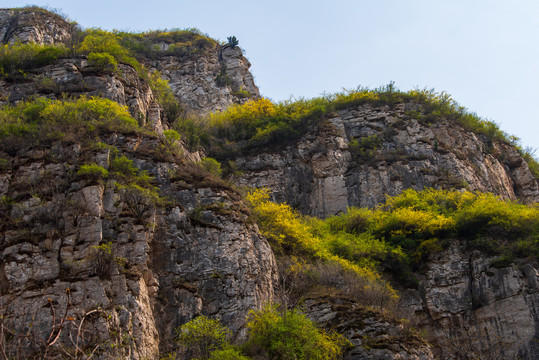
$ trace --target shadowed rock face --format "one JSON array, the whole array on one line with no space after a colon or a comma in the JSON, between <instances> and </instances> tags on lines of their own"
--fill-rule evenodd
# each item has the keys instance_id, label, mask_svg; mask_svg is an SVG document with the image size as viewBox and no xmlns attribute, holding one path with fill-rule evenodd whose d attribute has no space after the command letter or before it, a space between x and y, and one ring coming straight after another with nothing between
<instances>
[{"instance_id":1,"label":"shadowed rock face","mask_svg":"<svg viewBox=\"0 0 539 360\"><path fill-rule=\"evenodd\" d=\"M29 8L25 9L0 9L0 43L4 44L13 43L28 43L51 44L66 43L71 39L72 33L72 25L66 21L60 16L43 10Z\"/></svg>"},{"instance_id":2,"label":"shadowed rock face","mask_svg":"<svg viewBox=\"0 0 539 360\"><path fill-rule=\"evenodd\" d=\"M276 282L276 267L272 251L255 226L249 224L241 198L232 191L193 182L176 182L169 177L181 165L148 159L146 152L157 146L157 140L125 137L115 135L105 141L123 151L129 150L134 163L155 177L165 196L172 200L172 206L138 214L126 201L112 181L99 184L73 177L73 170L82 162L93 162L108 167L109 150L90 151L79 146L57 144L50 150L22 150L15 156L1 155L10 162L0 174L2 185L1 195L16 199L16 205L2 209L0 300L4 326L21 335L28 331L34 341L27 343L24 337L13 337L4 349L16 352L20 340L24 351L41 353L46 349L45 342L61 318L70 319L63 328L58 341L68 348L73 347L69 337L83 337L86 350L98 344L116 344L115 358L143 359L156 358L172 344L176 327L201 314L220 319L238 337L244 336L245 319L248 312L274 300L273 290ZM84 317L83 335L76 329ZM33 196L26 195L32 189Z\"/></svg>"},{"instance_id":3,"label":"shadowed rock face","mask_svg":"<svg viewBox=\"0 0 539 360\"><path fill-rule=\"evenodd\" d=\"M420 278L418 289L404 292L402 298L402 309L421 327L427 330L431 337L437 340L439 355L443 358L450 358L454 355L474 355L479 358L508 359L520 358L527 359L536 359L539 355L539 332L539 314L538 273L533 264L528 263L502 268L494 268L490 264L493 259L477 251L467 251L455 243L447 250L430 258Z\"/></svg>"},{"instance_id":4,"label":"shadowed rock face","mask_svg":"<svg viewBox=\"0 0 539 360\"><path fill-rule=\"evenodd\" d=\"M363 307L355 302L343 298L322 297L306 299L303 305L303 312L312 320L331 331L336 331L345 336L351 342L351 348L345 353L344 360L377 359L426 360L435 359L428 343L419 336L409 330L405 330L403 325L394 320L388 319L374 310Z\"/></svg>"},{"instance_id":5,"label":"shadowed rock face","mask_svg":"<svg viewBox=\"0 0 539 360\"><path fill-rule=\"evenodd\" d=\"M481 137L447 121L426 125L406 117L405 110L414 104L400 104L394 108L363 105L355 109L339 111L337 115L324 121L306 134L298 141L278 151L260 151L255 154L238 158L236 162L243 171L242 182L247 185L258 187L268 187L277 201L289 203L306 214L323 217L345 211L348 206L372 207L384 202L386 195L396 195L408 188L419 190L426 188L463 188L494 193L505 199L520 200L526 203L539 201L539 185L525 162L513 147L499 143L488 145ZM352 139L367 145L354 148L349 145ZM365 139L371 139L375 145L369 145Z\"/></svg>"}]
</instances>

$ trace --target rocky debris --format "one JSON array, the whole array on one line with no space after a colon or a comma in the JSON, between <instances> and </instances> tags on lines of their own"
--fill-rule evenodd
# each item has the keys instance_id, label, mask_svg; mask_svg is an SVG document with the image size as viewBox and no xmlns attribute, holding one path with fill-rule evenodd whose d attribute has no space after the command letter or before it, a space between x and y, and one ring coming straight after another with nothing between
<instances>
[{"instance_id":1,"label":"rocky debris","mask_svg":"<svg viewBox=\"0 0 539 360\"><path fill-rule=\"evenodd\" d=\"M401 104L391 108L387 106L373 106L366 104L353 109L339 111L334 117L325 120L294 143L276 151L272 149L237 158L236 163L243 172L242 183L246 185L269 188L275 200L290 204L306 214L323 217L345 211L348 206L372 207L384 202L386 195L396 195L408 188L419 190L426 188L460 188L494 193L505 199L519 200L525 203L532 203L539 200L539 186L524 160L513 147L495 141L491 143L458 125L443 121L430 124L424 124L408 116L405 109L413 104Z\"/></svg>"},{"instance_id":2,"label":"rocky debris","mask_svg":"<svg viewBox=\"0 0 539 360\"><path fill-rule=\"evenodd\" d=\"M42 9L30 7L31 8L13 9L0 9L0 44L17 43L23 43L56 44L69 42L72 36L73 25L68 22L60 16Z\"/></svg>"},{"instance_id":3,"label":"rocky debris","mask_svg":"<svg viewBox=\"0 0 539 360\"><path fill-rule=\"evenodd\" d=\"M176 97L188 112L198 115L205 115L211 112L222 110L235 103L240 103L250 98L256 98L260 96L259 91L249 70L250 64L239 47L231 48L225 46L222 50L218 49L211 51L197 57L181 57L170 55L163 56L149 62L150 67L159 71L164 79L168 80L170 86ZM229 84L217 82L219 76L229 79ZM244 93L240 94L240 90L247 92L248 96Z\"/></svg>"},{"instance_id":4,"label":"rocky debris","mask_svg":"<svg viewBox=\"0 0 539 360\"><path fill-rule=\"evenodd\" d=\"M537 306L539 302L538 285L538 273L536 267L531 263L514 264L508 267L496 268L492 266L494 259L478 251L466 251L462 245L454 243L450 248L429 258L421 274L418 289L403 292L401 306L406 314L429 333L431 338L436 339L440 358L451 358L458 355L476 356L480 358L505 359L536 359L539 355L539 346L537 330L539 323Z\"/></svg>"},{"instance_id":5,"label":"rocky debris","mask_svg":"<svg viewBox=\"0 0 539 360\"><path fill-rule=\"evenodd\" d=\"M133 163L153 176L171 203L170 207L138 212L111 181L94 183L73 176L81 162L101 163L108 168L108 150L80 150L80 146L56 144L51 150L21 150L1 173L6 183L2 195L15 201L10 207L1 209L0 306L4 326L20 335L1 340L11 342L5 349L30 351L58 350L59 343L72 350L76 344L90 350L101 343L101 351L114 351L115 358L136 359L156 358L172 344L175 328L201 314L220 319L237 337L242 337L247 313L273 300L273 289L276 282L276 267L272 251L255 226L249 224L240 197L231 190L185 181L176 182L170 176L182 165L152 160L142 150L156 147L156 139L138 139L115 135L104 141L130 154ZM46 345L56 333L59 339L55 346ZM60 333L57 327L61 320L65 322ZM53 151L55 162L50 162Z\"/></svg>"},{"instance_id":6,"label":"rocky debris","mask_svg":"<svg viewBox=\"0 0 539 360\"><path fill-rule=\"evenodd\" d=\"M380 359L388 360L393 359L424 360L435 359L428 343L413 331L394 320L386 319L384 315L371 309L366 308L355 302L344 298L326 297L306 299L303 305L303 311L309 318L329 331L335 331L343 335L351 342L352 346L345 354L344 359L348 360L371 359Z\"/></svg>"}]
</instances>

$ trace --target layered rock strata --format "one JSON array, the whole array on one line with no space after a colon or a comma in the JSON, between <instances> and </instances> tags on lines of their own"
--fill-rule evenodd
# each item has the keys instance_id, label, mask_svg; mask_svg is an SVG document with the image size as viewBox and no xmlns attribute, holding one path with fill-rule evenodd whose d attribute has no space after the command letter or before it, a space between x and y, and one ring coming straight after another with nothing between
<instances>
[{"instance_id":1,"label":"layered rock strata","mask_svg":"<svg viewBox=\"0 0 539 360\"><path fill-rule=\"evenodd\" d=\"M306 214L323 217L345 211L350 206L373 207L384 202L386 195L396 195L408 188L419 190L426 188L458 188L494 193L505 199L518 200L527 203L539 201L539 189L537 181L530 171L526 163L513 147L496 141L490 142L458 125L443 121L425 125L409 115L408 111L417 107L413 104L398 104L393 108L382 106L361 105L354 109L340 111L303 135L297 142L281 147L237 158L236 162L243 173L241 181L245 185L270 188L275 201L287 202Z\"/></svg>"},{"instance_id":2,"label":"layered rock strata","mask_svg":"<svg viewBox=\"0 0 539 360\"><path fill-rule=\"evenodd\" d=\"M78 346L88 352L95 348L120 358L139 359L156 358L172 345L176 327L201 314L220 319L237 337L242 337L247 312L274 300L273 290L276 279L276 268L272 252L267 242L249 222L239 195L221 186L171 178L172 174L182 174L181 165L153 160L146 156L158 145L155 140L114 135L106 140L107 144L130 153L134 164L154 176L170 204L165 208L143 211L122 194L113 181L98 183L73 177L79 163L89 161L109 167L110 150L89 151L78 144L56 144L50 150L22 149L14 156L2 154L5 161L1 175L1 197L12 199L9 205L3 201L0 268L0 308L2 312L2 326L16 335L2 338L4 350L20 354L61 352L59 346L75 351Z\"/></svg>"}]
</instances>

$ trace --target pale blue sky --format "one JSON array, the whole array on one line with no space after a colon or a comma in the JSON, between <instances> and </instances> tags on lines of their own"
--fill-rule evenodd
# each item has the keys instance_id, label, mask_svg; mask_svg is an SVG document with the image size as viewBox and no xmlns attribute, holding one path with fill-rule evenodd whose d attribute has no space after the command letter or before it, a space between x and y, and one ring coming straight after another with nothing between
<instances>
[{"instance_id":1,"label":"pale blue sky","mask_svg":"<svg viewBox=\"0 0 539 360\"><path fill-rule=\"evenodd\" d=\"M293 97L311 97L359 86L377 87L392 81L402 90L427 87L447 91L461 104L485 118L499 123L502 129L521 138L524 146L539 147L539 0L326 0L277 0L260 2L253 0L130 1L118 0L33 0L32 4L57 8L84 27L138 31L153 29L196 27L214 38L223 40L235 34L252 65L251 70L263 95L277 101ZM28 1L2 0L1 7L24 6Z\"/></svg>"}]
</instances>

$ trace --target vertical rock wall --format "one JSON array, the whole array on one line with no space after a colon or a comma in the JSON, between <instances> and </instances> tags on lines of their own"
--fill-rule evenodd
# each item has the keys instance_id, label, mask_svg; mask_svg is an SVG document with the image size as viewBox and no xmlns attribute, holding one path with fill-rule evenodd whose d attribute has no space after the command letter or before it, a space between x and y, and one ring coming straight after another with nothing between
<instances>
[{"instance_id":1,"label":"vertical rock wall","mask_svg":"<svg viewBox=\"0 0 539 360\"><path fill-rule=\"evenodd\" d=\"M57 144L50 150L20 150L16 156L2 155L8 162L1 172L2 190L0 195L13 200L11 205L2 207L2 218L0 270L0 306L4 328L14 331L15 336L1 339L8 351L30 354L56 351L61 354L60 345L72 352L78 346L88 352L99 345L98 351L120 358L138 359L157 358L158 353L169 351L176 328L199 314L219 319L239 337L243 336L245 319L249 310L256 309L273 300L273 289L276 282L276 266L270 247L254 225L249 224L240 197L232 191L182 181L177 183L169 177L180 165L148 159L147 154L138 159L136 154L146 154L158 145L156 140L115 136L104 140L122 151L129 150L134 163L156 178L172 205L142 215L131 208L112 181L95 184L73 176L81 162L94 162L108 166L109 150L91 152L77 144L70 146Z\"/></svg>"}]
</instances>

